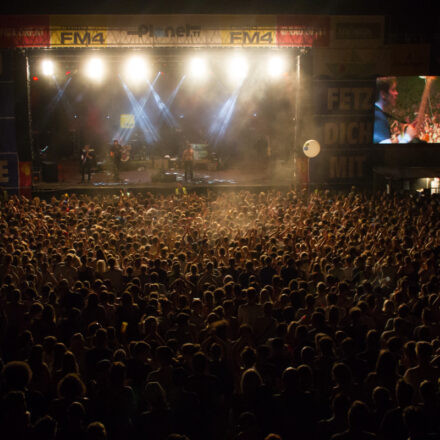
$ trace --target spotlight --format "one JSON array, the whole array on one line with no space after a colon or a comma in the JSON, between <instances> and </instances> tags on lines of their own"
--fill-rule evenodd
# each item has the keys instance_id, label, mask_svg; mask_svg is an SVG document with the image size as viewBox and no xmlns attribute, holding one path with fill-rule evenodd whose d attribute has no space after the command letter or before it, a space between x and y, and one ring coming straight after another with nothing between
<instances>
[{"instance_id":1,"label":"spotlight","mask_svg":"<svg viewBox=\"0 0 440 440\"><path fill-rule=\"evenodd\" d=\"M206 60L205 59L196 57L191 59L188 66L189 70L189 74L194 78L201 79L206 77L208 72Z\"/></svg>"},{"instance_id":2,"label":"spotlight","mask_svg":"<svg viewBox=\"0 0 440 440\"><path fill-rule=\"evenodd\" d=\"M91 58L87 63L85 69L85 73L88 78L94 81L98 82L102 80L104 76L104 64L101 58Z\"/></svg>"},{"instance_id":3,"label":"spotlight","mask_svg":"<svg viewBox=\"0 0 440 440\"><path fill-rule=\"evenodd\" d=\"M126 61L125 68L125 75L128 81L135 83L138 83L145 79L146 81L148 72L147 65L145 59L139 56L133 56Z\"/></svg>"},{"instance_id":4,"label":"spotlight","mask_svg":"<svg viewBox=\"0 0 440 440\"><path fill-rule=\"evenodd\" d=\"M274 78L278 78L283 74L286 72L286 62L285 58L282 57L277 55L278 56L272 56L269 60L267 64L267 70L270 77Z\"/></svg>"},{"instance_id":5,"label":"spotlight","mask_svg":"<svg viewBox=\"0 0 440 440\"><path fill-rule=\"evenodd\" d=\"M247 75L248 71L248 64L245 58L241 56L235 56L229 61L228 72L231 79L238 83L244 80Z\"/></svg>"},{"instance_id":6,"label":"spotlight","mask_svg":"<svg viewBox=\"0 0 440 440\"><path fill-rule=\"evenodd\" d=\"M54 74L54 65L53 61L49 60L43 60L42 63L42 71L43 75L48 76L53 76Z\"/></svg>"}]
</instances>

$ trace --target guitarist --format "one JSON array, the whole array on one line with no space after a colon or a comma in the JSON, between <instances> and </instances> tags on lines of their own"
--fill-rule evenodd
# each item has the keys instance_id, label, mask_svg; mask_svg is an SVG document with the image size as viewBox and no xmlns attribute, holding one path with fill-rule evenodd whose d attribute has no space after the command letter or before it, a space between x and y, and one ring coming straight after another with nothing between
<instances>
[{"instance_id":1,"label":"guitarist","mask_svg":"<svg viewBox=\"0 0 440 440\"><path fill-rule=\"evenodd\" d=\"M377 79L374 128L373 141L375 143L392 143L391 136L390 125L388 119L398 119L390 114L396 105L398 95L397 86L397 81L395 77L382 77ZM404 134L398 137L398 143L408 143L413 142L417 135L417 129L416 124L408 124Z\"/></svg>"},{"instance_id":2,"label":"guitarist","mask_svg":"<svg viewBox=\"0 0 440 440\"><path fill-rule=\"evenodd\" d=\"M81 152L81 164L80 162L81 170L81 176L82 178L81 183L84 183L84 180L86 173L88 178L87 181L90 182L91 178L91 173L93 161L94 160L93 151L90 147L90 145L85 145L82 151Z\"/></svg>"}]
</instances>

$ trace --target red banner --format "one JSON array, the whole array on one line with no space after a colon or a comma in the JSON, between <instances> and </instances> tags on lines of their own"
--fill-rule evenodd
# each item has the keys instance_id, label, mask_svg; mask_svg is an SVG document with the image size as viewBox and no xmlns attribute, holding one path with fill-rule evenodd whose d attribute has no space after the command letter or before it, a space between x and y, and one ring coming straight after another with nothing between
<instances>
[{"instance_id":1,"label":"red banner","mask_svg":"<svg viewBox=\"0 0 440 440\"><path fill-rule=\"evenodd\" d=\"M5 15L0 17L0 47L10 48L13 47L50 47L50 37L49 16L9 16Z\"/></svg>"},{"instance_id":2,"label":"red banner","mask_svg":"<svg viewBox=\"0 0 440 440\"><path fill-rule=\"evenodd\" d=\"M318 47L328 46L329 42L329 33L330 24L328 16L312 16L290 15L277 16L277 42L279 46Z\"/></svg>"}]
</instances>

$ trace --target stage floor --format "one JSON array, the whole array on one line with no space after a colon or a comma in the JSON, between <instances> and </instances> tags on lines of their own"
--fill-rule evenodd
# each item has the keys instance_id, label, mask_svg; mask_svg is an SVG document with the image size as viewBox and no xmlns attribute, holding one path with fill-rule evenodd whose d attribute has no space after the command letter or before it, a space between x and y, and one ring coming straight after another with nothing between
<instances>
[{"instance_id":1,"label":"stage floor","mask_svg":"<svg viewBox=\"0 0 440 440\"><path fill-rule=\"evenodd\" d=\"M193 179L189 182L185 182L183 169L160 170L140 166L136 169L126 170L121 170L119 182L115 180L112 172L104 170L93 173L89 182L81 183L81 175L77 165L66 162L62 163L58 166L57 181L50 182L41 180L33 183L33 192L55 191L88 192L92 190L105 190L126 188L134 190L157 189L172 189L180 184L188 188L231 187L287 187L293 184L293 173L285 163L280 162L270 163L266 168L254 167L250 164L233 167L225 170L205 170L195 169Z\"/></svg>"}]
</instances>

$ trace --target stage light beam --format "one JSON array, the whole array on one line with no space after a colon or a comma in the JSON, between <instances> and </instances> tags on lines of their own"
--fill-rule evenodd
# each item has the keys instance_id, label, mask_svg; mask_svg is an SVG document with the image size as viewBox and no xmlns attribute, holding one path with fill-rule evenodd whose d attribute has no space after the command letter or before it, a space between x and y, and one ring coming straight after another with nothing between
<instances>
[{"instance_id":1,"label":"stage light beam","mask_svg":"<svg viewBox=\"0 0 440 440\"><path fill-rule=\"evenodd\" d=\"M283 75L286 71L286 61L283 57L279 56L273 56L268 60L267 67L267 71L270 77L273 78L278 78Z\"/></svg>"},{"instance_id":2,"label":"stage light beam","mask_svg":"<svg viewBox=\"0 0 440 440\"><path fill-rule=\"evenodd\" d=\"M148 69L146 61L142 57L138 56L133 56L126 61L125 68L125 75L127 80L132 83L138 83L142 81L147 79L148 73Z\"/></svg>"},{"instance_id":3,"label":"stage light beam","mask_svg":"<svg viewBox=\"0 0 440 440\"><path fill-rule=\"evenodd\" d=\"M85 69L85 73L88 78L94 81L98 82L102 80L104 78L105 72L103 60L99 58L91 58L87 63Z\"/></svg>"},{"instance_id":4,"label":"stage light beam","mask_svg":"<svg viewBox=\"0 0 440 440\"><path fill-rule=\"evenodd\" d=\"M55 69L53 61L47 59L42 61L42 71L43 75L48 76L53 76L54 74Z\"/></svg>"},{"instance_id":5,"label":"stage light beam","mask_svg":"<svg viewBox=\"0 0 440 440\"><path fill-rule=\"evenodd\" d=\"M208 73L208 69L207 64L205 59L198 57L196 57L189 60L189 73L192 78L199 79L205 79Z\"/></svg>"},{"instance_id":6,"label":"stage light beam","mask_svg":"<svg viewBox=\"0 0 440 440\"><path fill-rule=\"evenodd\" d=\"M246 77L248 73L248 65L247 61L244 57L240 56L234 56L229 62L228 69L229 77L236 83L241 83Z\"/></svg>"}]
</instances>

